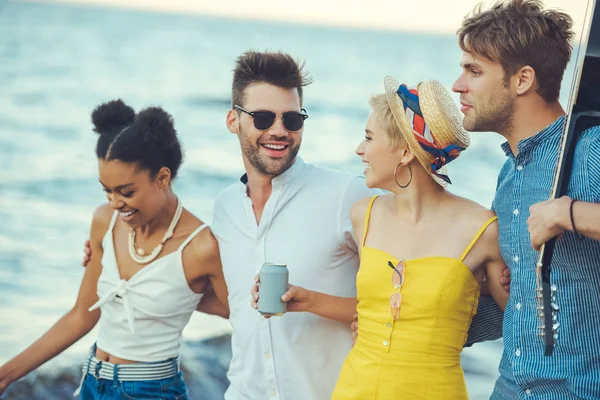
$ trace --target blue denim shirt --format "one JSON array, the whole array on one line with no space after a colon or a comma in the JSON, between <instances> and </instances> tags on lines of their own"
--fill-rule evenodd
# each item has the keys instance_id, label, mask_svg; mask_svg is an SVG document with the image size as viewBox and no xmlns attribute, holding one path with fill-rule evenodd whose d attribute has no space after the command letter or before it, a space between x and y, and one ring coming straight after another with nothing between
<instances>
[{"instance_id":1,"label":"blue denim shirt","mask_svg":"<svg viewBox=\"0 0 600 400\"><path fill-rule=\"evenodd\" d=\"M504 143L503 148L508 158L499 175L497 189L492 207L498 216L500 245L502 256L511 270L512 278L510 296L504 315L503 327L504 351L499 369L500 374L491 399L530 399L543 400L600 399L600 242L587 238L579 239L570 231L557 241L551 267L551 282L557 286L559 335L553 356L544 357L544 343L536 333L541 320L537 317L536 280L535 268L539 253L532 248L527 223L531 206L550 197L565 117L561 117L535 136L522 140L518 145L518 156L514 156L508 144ZM600 203L600 127L593 127L583 133L576 147L572 173L567 196L581 201Z\"/></svg>"}]
</instances>

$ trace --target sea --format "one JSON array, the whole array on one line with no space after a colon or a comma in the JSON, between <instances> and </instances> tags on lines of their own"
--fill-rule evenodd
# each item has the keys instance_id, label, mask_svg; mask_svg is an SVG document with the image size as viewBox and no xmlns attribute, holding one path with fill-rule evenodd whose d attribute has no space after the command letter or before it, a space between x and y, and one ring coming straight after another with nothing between
<instances>
[{"instance_id":1,"label":"sea","mask_svg":"<svg viewBox=\"0 0 600 400\"><path fill-rule=\"evenodd\" d=\"M248 49L286 51L303 61L314 82L305 89L306 126L300 155L309 162L360 174L364 167L353 151L363 138L371 94L382 93L384 76L391 75L411 86L424 79L436 78L449 89L460 72L460 54L455 35L448 35L341 28L104 8L85 5L0 1L0 365L27 347L73 306L84 270L81 263L93 210L106 200L98 179L90 112L99 104L119 97L137 110L152 105L162 106L172 115L185 152L185 160L174 188L185 206L204 220L211 222L213 202L218 192L236 181L243 172L238 140L225 128L225 116L229 108L232 71L236 57ZM222 318L195 313L184 332L184 362L193 382L190 392L191 399L219 400L227 383L225 374L230 355L230 324ZM453 192L490 207L498 173L506 157L500 148L503 138L493 133L473 133L471 147L449 166ZM96 335L95 330L11 389L1 399L66 399L79 378L78 369ZM471 399L488 399L498 374L502 340L477 345L464 351L462 360ZM568 94L573 68L569 66L563 86L563 104Z\"/></svg>"}]
</instances>

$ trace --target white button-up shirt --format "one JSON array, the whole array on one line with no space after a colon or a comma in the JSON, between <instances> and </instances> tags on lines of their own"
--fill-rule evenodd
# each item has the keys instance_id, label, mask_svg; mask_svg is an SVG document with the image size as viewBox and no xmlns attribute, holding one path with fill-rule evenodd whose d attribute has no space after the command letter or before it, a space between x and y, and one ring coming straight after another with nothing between
<instances>
[{"instance_id":1,"label":"white button-up shirt","mask_svg":"<svg viewBox=\"0 0 600 400\"><path fill-rule=\"evenodd\" d=\"M231 383L225 395L226 400L250 399L305 400L330 399L343 362L351 347L351 333L349 325L320 317L310 313L288 313L282 316L265 319L250 305L250 290L255 276L264 262L287 264L290 283L312 290L336 296L356 297L355 282L359 259L350 221L349 210L354 202L374 193L367 188L363 177L340 172L306 163L298 157L293 166L272 180L272 193L266 204L258 226L243 180L224 190L216 199L212 229L219 243L224 274L229 292L230 320L233 327L232 344L233 355L228 374Z\"/></svg>"}]
</instances>

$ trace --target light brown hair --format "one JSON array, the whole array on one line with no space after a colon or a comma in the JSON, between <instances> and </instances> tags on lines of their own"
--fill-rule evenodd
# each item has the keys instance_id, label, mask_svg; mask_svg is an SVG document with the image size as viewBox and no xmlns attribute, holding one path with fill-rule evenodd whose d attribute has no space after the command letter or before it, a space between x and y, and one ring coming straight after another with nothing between
<instances>
[{"instance_id":1,"label":"light brown hair","mask_svg":"<svg viewBox=\"0 0 600 400\"><path fill-rule=\"evenodd\" d=\"M542 1L536 0L507 0L499 1L489 9L484 11L482 2L465 18L458 32L460 46L463 51L483 56L502 65L505 75L505 84L508 84L508 79L522 67L528 65L535 70L538 85L537 92L547 103L558 99L563 75L571 56L573 32L572 28L573 22L568 14L555 10L544 10Z\"/></svg>"}]
</instances>

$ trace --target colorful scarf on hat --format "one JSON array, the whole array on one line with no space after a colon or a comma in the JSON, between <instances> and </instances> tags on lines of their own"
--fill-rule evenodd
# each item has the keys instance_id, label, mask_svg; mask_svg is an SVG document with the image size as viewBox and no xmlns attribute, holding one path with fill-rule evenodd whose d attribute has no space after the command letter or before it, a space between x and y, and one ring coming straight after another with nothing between
<instances>
[{"instance_id":1,"label":"colorful scarf on hat","mask_svg":"<svg viewBox=\"0 0 600 400\"><path fill-rule=\"evenodd\" d=\"M434 156L431 165L432 173L436 176L448 183L451 184L450 178L446 175L439 172L442 167L458 157L464 148L454 144L451 144L441 149L425 121L420 107L418 93L416 89L409 89L405 84L401 84L397 91L398 95L402 101L404 110L412 127L415 137L422 148L429 153Z\"/></svg>"}]
</instances>

